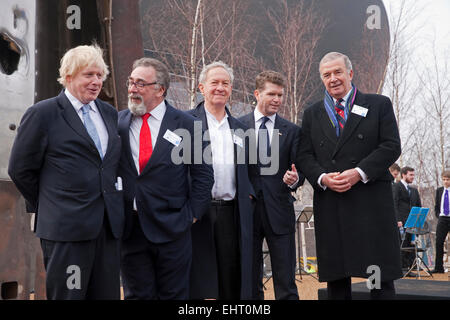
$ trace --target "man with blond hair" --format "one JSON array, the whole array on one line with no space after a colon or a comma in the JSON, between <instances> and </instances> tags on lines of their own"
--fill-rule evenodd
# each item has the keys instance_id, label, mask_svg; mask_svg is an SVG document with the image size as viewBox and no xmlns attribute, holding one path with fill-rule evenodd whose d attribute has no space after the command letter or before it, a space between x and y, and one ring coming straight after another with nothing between
<instances>
[{"instance_id":1,"label":"man with blond hair","mask_svg":"<svg viewBox=\"0 0 450 320\"><path fill-rule=\"evenodd\" d=\"M65 88L59 95L31 106L23 116L12 150L9 165L9 175L26 200L28 211L36 213L35 234L40 238L46 272L46 291L48 299L67 299L71 300L90 299L120 299L119 241L123 228L123 202L120 179L117 174L121 145L117 130L117 111L110 105L97 98L109 71L102 57L103 51L97 45L75 47L66 53L61 61L59 81Z\"/></svg>"}]
</instances>

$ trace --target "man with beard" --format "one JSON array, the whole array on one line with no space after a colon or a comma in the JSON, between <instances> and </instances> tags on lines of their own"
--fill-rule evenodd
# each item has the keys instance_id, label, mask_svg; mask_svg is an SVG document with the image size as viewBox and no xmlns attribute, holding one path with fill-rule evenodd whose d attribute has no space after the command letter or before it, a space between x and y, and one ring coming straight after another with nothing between
<instances>
[{"instance_id":1,"label":"man with beard","mask_svg":"<svg viewBox=\"0 0 450 320\"><path fill-rule=\"evenodd\" d=\"M403 167L400 172L401 176L401 180L393 185L393 189L394 203L398 227L403 229L412 207L421 207L421 202L419 193L417 189L411 186L415 177L415 172L414 168L408 167ZM410 251L401 251L402 261L402 267L405 273L410 268L413 263L415 256L414 252ZM402 247L411 247L412 243L412 235L409 233L405 233L405 237L403 242ZM414 276L416 275L410 272L408 276Z\"/></svg>"},{"instance_id":2,"label":"man with beard","mask_svg":"<svg viewBox=\"0 0 450 320\"><path fill-rule=\"evenodd\" d=\"M97 98L109 71L102 57L102 50L97 46L79 46L68 51L61 60L59 82L66 88L58 96L38 103L28 109L22 119L10 157L9 174L27 202L27 209L37 215L36 235L41 239L46 275L46 287L47 299L79 300L84 299L120 299L119 241L123 228L123 200L116 173L118 168L121 144L117 132L117 111L110 105Z\"/></svg>"},{"instance_id":3,"label":"man with beard","mask_svg":"<svg viewBox=\"0 0 450 320\"><path fill-rule=\"evenodd\" d=\"M194 143L202 143L202 129L194 130L194 118L172 107L165 99L170 82L168 68L158 60L143 57L133 63L133 70L127 82L129 97L129 109L119 112L119 133L123 145L119 171L123 181L125 208L125 228L121 250L121 268L125 299L179 300L189 298L189 274L192 258L191 227L209 208L214 177L212 167L202 162L194 164ZM184 161L175 157L181 153Z\"/></svg>"}]
</instances>

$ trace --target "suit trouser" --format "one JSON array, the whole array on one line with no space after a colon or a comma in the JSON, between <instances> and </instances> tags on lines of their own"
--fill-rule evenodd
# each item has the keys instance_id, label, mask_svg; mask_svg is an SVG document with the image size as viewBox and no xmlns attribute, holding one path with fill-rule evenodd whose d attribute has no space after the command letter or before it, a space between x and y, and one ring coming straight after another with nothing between
<instances>
[{"instance_id":1,"label":"suit trouser","mask_svg":"<svg viewBox=\"0 0 450 320\"><path fill-rule=\"evenodd\" d=\"M124 296L126 300L184 300L188 299L189 293L189 278L192 255L191 233L189 228L184 235L173 241L165 243L152 243L145 237L140 224L138 214L133 214L133 228L130 235L127 239L122 241L121 252L121 270L124 292Z\"/></svg>"},{"instance_id":2,"label":"suit trouser","mask_svg":"<svg viewBox=\"0 0 450 320\"><path fill-rule=\"evenodd\" d=\"M253 265L253 298L259 300L264 300L264 294L262 282L263 280L263 256L262 249L264 237L265 238L269 249L271 262L275 296L276 300L299 300L297 287L295 283L295 267L296 263L295 240L295 233L278 235L273 232L267 217L267 213L263 197L257 201L254 217L253 244L253 254L254 258Z\"/></svg>"},{"instance_id":3,"label":"suit trouser","mask_svg":"<svg viewBox=\"0 0 450 320\"><path fill-rule=\"evenodd\" d=\"M41 244L46 272L46 289L47 299L52 300L116 300L120 299L120 267L119 240L114 238L110 229L106 213L100 233L96 239L87 241L71 242L64 242L41 239Z\"/></svg>"},{"instance_id":4,"label":"suit trouser","mask_svg":"<svg viewBox=\"0 0 450 320\"><path fill-rule=\"evenodd\" d=\"M218 271L218 278L219 300L240 299L241 278L240 273L241 268L240 263L239 234L239 228L237 210L235 201L233 205L212 205L210 211L214 224L214 237L216 252Z\"/></svg>"},{"instance_id":5,"label":"suit trouser","mask_svg":"<svg viewBox=\"0 0 450 320\"><path fill-rule=\"evenodd\" d=\"M444 244L445 240L447 236L448 232L450 232L450 217L446 217L440 216L438 220L438 223L436 229L436 247L435 266L435 270L443 272L444 270L443 264Z\"/></svg>"},{"instance_id":6,"label":"suit trouser","mask_svg":"<svg viewBox=\"0 0 450 320\"><path fill-rule=\"evenodd\" d=\"M339 280L327 282L328 300L352 300L351 283L351 278L347 277ZM370 296L371 300L394 300L396 295L395 290L394 281L393 280L389 281L385 281L380 283L380 289L374 289L370 290Z\"/></svg>"}]
</instances>

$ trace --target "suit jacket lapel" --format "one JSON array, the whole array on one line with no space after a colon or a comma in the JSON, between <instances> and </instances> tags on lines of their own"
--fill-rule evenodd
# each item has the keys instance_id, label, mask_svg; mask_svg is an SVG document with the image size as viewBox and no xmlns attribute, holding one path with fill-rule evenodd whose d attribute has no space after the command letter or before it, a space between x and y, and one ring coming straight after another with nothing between
<instances>
[{"instance_id":1,"label":"suit jacket lapel","mask_svg":"<svg viewBox=\"0 0 450 320\"><path fill-rule=\"evenodd\" d=\"M62 108L62 116L70 127L81 137L92 147L97 150L96 146L92 139L89 135L83 123L70 102L63 92L61 92L57 99L59 104ZM100 160L100 154L99 157ZM98 155L98 151L97 152Z\"/></svg>"},{"instance_id":2,"label":"suit jacket lapel","mask_svg":"<svg viewBox=\"0 0 450 320\"><path fill-rule=\"evenodd\" d=\"M104 156L103 161L108 157L112 148L112 145L113 141L117 134L114 129L114 124L113 119L110 118L105 108L110 108L106 106L98 99L95 102L95 103L99 111L105 125L107 129L108 135L108 143L106 151Z\"/></svg>"},{"instance_id":3,"label":"suit jacket lapel","mask_svg":"<svg viewBox=\"0 0 450 320\"><path fill-rule=\"evenodd\" d=\"M138 175L138 172L132 156L129 133L131 123L132 119L132 115L130 111L126 110L125 112L124 121L120 121L118 128L119 134L122 138L123 136L122 143L122 148L124 148L126 157L128 160L130 166L135 174Z\"/></svg>"},{"instance_id":4,"label":"suit jacket lapel","mask_svg":"<svg viewBox=\"0 0 450 320\"><path fill-rule=\"evenodd\" d=\"M230 128L232 131L232 135L234 151L235 166L237 163L237 158L238 160L241 154L241 152L245 149L240 147L238 148L234 137L237 136L241 138L242 139L242 143L244 143L244 137L237 134L236 131L238 129L242 129L237 123L235 118L233 117L232 116L228 109L229 108L225 108L226 112L228 116L228 121Z\"/></svg>"},{"instance_id":5,"label":"suit jacket lapel","mask_svg":"<svg viewBox=\"0 0 450 320\"><path fill-rule=\"evenodd\" d=\"M348 118L345 124L344 129L339 139L338 140L336 148L333 154L333 158L337 152L347 141L352 135L354 131L359 124L363 117L356 114L350 111ZM355 100L354 104L359 105L365 108L369 109L369 107L366 103L364 97L364 95L359 91L358 90Z\"/></svg>"},{"instance_id":6,"label":"suit jacket lapel","mask_svg":"<svg viewBox=\"0 0 450 320\"><path fill-rule=\"evenodd\" d=\"M278 129L279 143L279 150L283 149L282 148L282 146L285 141L287 132L285 123L281 123L280 117L277 115L275 119L273 136L272 137L272 141L273 141L275 133L275 129Z\"/></svg>"},{"instance_id":7,"label":"suit jacket lapel","mask_svg":"<svg viewBox=\"0 0 450 320\"><path fill-rule=\"evenodd\" d=\"M325 104L322 104L320 108L318 108L316 115L318 118L320 124L321 122L321 127L327 137L332 143L336 145L338 141L338 137L336 135L336 130L331 121L325 108Z\"/></svg>"}]
</instances>

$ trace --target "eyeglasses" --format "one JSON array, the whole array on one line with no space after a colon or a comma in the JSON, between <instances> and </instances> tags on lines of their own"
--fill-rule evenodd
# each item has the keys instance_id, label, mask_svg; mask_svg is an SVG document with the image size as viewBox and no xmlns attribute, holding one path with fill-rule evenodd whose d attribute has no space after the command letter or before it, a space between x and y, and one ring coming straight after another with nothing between
<instances>
[{"instance_id":1,"label":"eyeglasses","mask_svg":"<svg viewBox=\"0 0 450 320\"><path fill-rule=\"evenodd\" d=\"M126 82L126 86L129 88L133 86L134 85L137 87L135 88L141 89L146 88L144 87L149 86L157 84L157 82L147 83L141 81L135 82L129 79Z\"/></svg>"}]
</instances>

